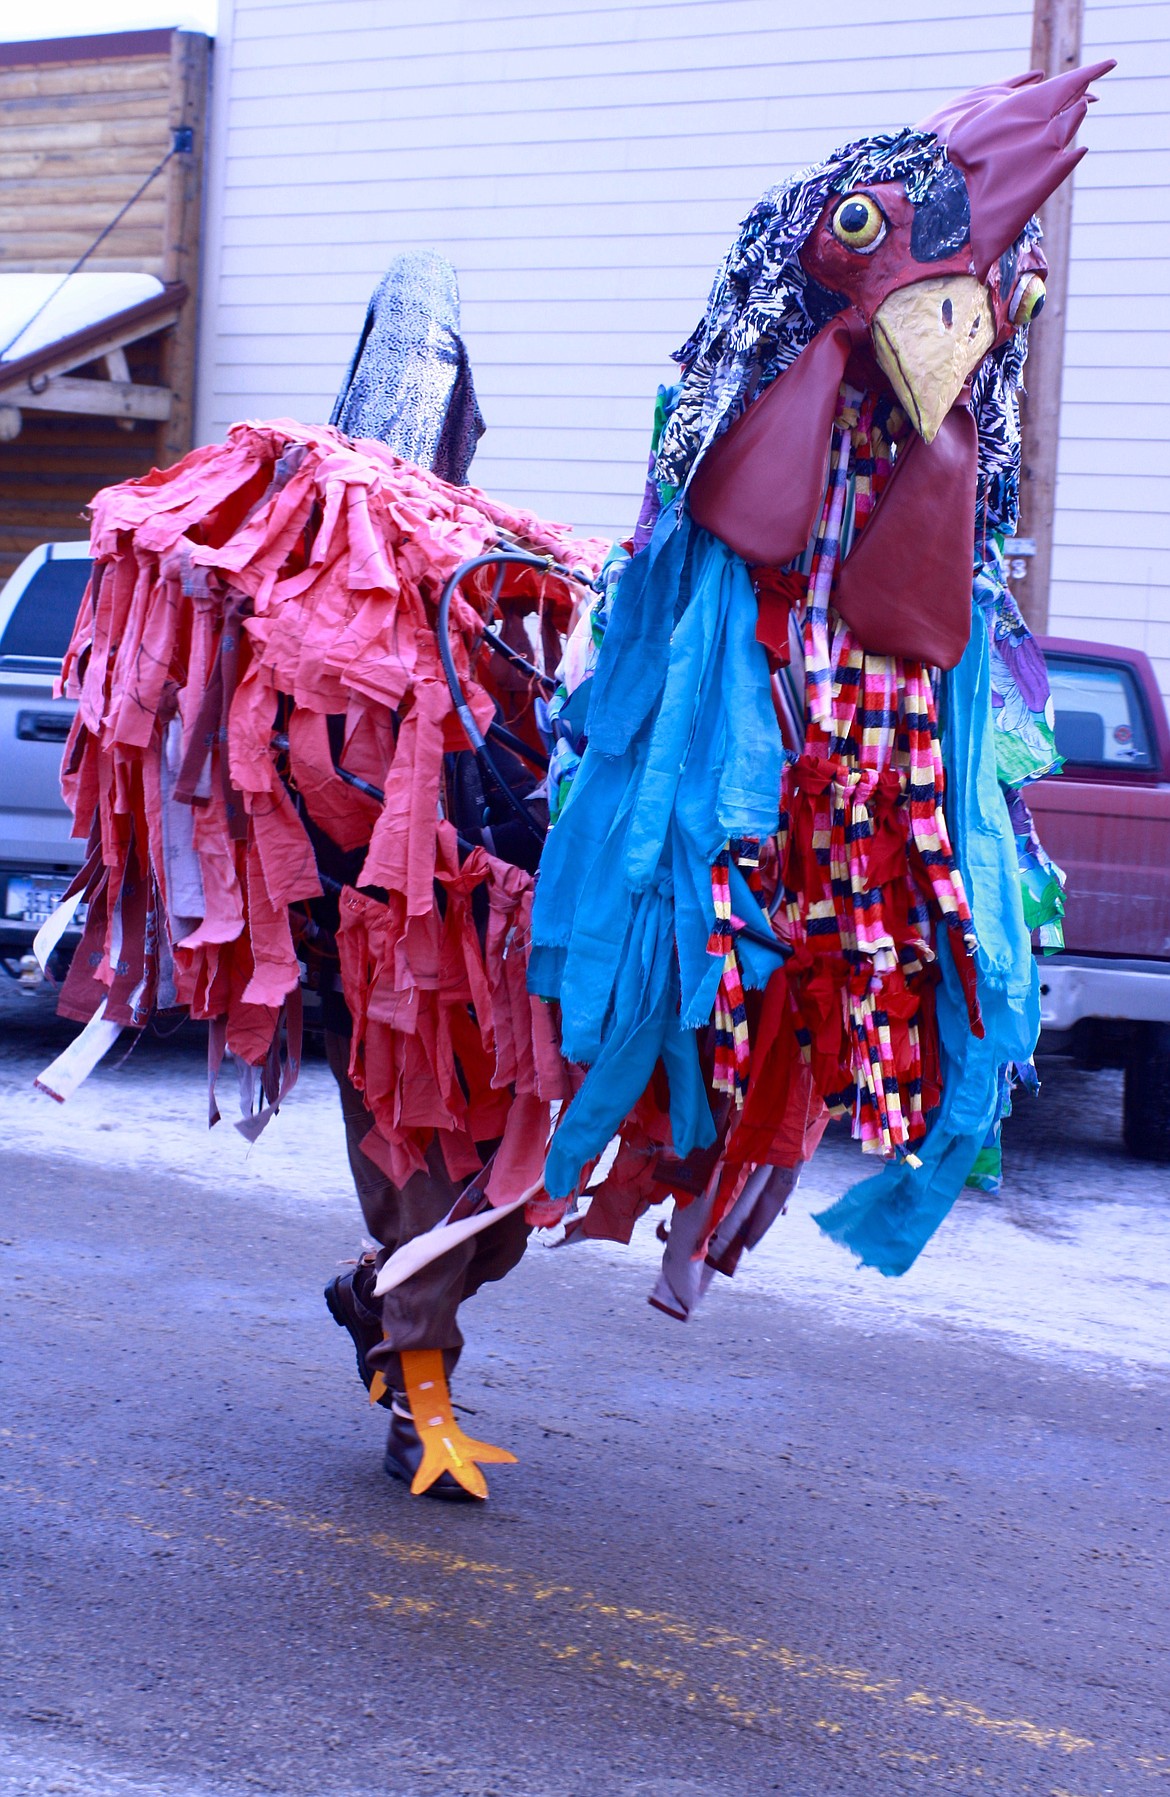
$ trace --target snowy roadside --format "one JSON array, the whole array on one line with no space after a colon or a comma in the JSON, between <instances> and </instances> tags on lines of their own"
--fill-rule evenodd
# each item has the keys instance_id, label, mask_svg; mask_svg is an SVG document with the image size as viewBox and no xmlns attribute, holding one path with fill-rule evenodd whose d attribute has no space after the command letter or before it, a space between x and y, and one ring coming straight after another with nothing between
<instances>
[{"instance_id":1,"label":"snowy roadside","mask_svg":"<svg viewBox=\"0 0 1170 1797\"><path fill-rule=\"evenodd\" d=\"M201 1778L161 1776L153 1772L143 1778L116 1770L110 1765L99 1765L90 1757L84 1765L64 1760L54 1748L22 1745L9 1738L0 1744L0 1797L101 1797L238 1797L244 1787L234 1782L230 1785L206 1782ZM260 1781L250 1778L249 1785L254 1789Z\"/></svg>"},{"instance_id":2,"label":"snowy roadside","mask_svg":"<svg viewBox=\"0 0 1170 1797\"><path fill-rule=\"evenodd\" d=\"M253 1145L232 1126L239 1114L232 1071L227 1067L217 1086L222 1122L208 1130L206 1062L188 1041L170 1048L147 1037L126 1060L122 1042L64 1105L34 1088L32 1081L46 1059L6 1059L0 1070L0 1135L13 1150L102 1167L151 1168L225 1189L250 1187L287 1201L352 1198L343 1131L333 1078L322 1060L308 1061L289 1100Z\"/></svg>"},{"instance_id":3,"label":"snowy roadside","mask_svg":"<svg viewBox=\"0 0 1170 1797\"><path fill-rule=\"evenodd\" d=\"M829 1136L789 1209L754 1255L747 1257L731 1291L763 1293L866 1330L943 1328L989 1333L1024 1353L1094 1365L1136 1381L1147 1371L1170 1370L1170 1170L1131 1161L1117 1141L1117 1076L1053 1067L1042 1099L1024 1102L1009 1126L1006 1188L999 1198L967 1194L908 1276L894 1282L860 1270L814 1226L811 1215L866 1169L852 1143ZM65 1168L128 1166L182 1177L224 1189L254 1190L281 1204L352 1203L340 1116L331 1076L321 1060L309 1060L289 1103L254 1145L232 1128L233 1084L229 1074L220 1087L224 1122L207 1132L205 1075L197 1042L160 1043L149 1038L119 1066L118 1049L64 1107L33 1089L32 1079L60 1044L55 1023L25 1031L19 1003L0 1003L0 1139L13 1151L58 1159ZM651 1268L661 1249L653 1234L657 1214L642 1223L629 1250L599 1243L562 1252ZM727 1302L727 1287L718 1279L707 1303Z\"/></svg>"},{"instance_id":4,"label":"snowy roadside","mask_svg":"<svg viewBox=\"0 0 1170 1797\"><path fill-rule=\"evenodd\" d=\"M1140 1384L1146 1372L1170 1371L1170 1193L1113 1200L1100 1194L1041 1200L1008 1188L999 1200L967 1193L908 1274L892 1281L860 1268L818 1229L812 1217L856 1176L854 1155L839 1151L816 1161L783 1217L736 1275L735 1288L765 1292L779 1300L815 1307L819 1314L870 1331L938 1328L994 1334L1007 1348L1114 1372ZM662 1251L645 1221L630 1248L650 1269ZM841 1179L833 1181L830 1162L841 1168ZM706 1301L718 1299L719 1280Z\"/></svg>"}]
</instances>

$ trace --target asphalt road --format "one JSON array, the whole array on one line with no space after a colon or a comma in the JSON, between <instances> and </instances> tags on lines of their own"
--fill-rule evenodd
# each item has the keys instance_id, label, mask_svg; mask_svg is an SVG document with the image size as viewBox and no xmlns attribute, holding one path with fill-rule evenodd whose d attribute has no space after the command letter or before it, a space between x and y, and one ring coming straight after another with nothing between
<instances>
[{"instance_id":1,"label":"asphalt road","mask_svg":"<svg viewBox=\"0 0 1170 1797\"><path fill-rule=\"evenodd\" d=\"M337 1194L283 1207L241 1178L219 1189L168 1168L162 1128L156 1166L93 1166L4 1144L2 1524L8 1623L0 1691L0 1792L100 1797L221 1797L227 1793L501 1797L900 1797L904 1793L1130 1797L1170 1790L1167 1385L1020 1355L973 1331L880 1332L737 1286L683 1329L645 1306L646 1270L582 1252L531 1253L509 1282L475 1299L456 1396L475 1412L468 1427L515 1450L519 1466L490 1470L491 1503L475 1510L412 1500L380 1472L381 1412L370 1412L319 1288L355 1242L355 1210ZM9 1033L0 1045L7 1074L20 1073L25 1047Z\"/></svg>"}]
</instances>

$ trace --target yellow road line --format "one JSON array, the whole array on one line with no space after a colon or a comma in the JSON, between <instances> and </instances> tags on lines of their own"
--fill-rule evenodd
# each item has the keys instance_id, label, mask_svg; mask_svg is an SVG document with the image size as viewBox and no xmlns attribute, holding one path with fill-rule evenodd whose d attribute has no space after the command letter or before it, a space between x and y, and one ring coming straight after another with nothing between
<instances>
[{"instance_id":1,"label":"yellow road line","mask_svg":"<svg viewBox=\"0 0 1170 1797\"><path fill-rule=\"evenodd\" d=\"M1112 1770L1129 1770L1160 1782L1170 1777L1170 1760L1158 1755L1121 1756L1109 1745L1019 1716L997 1716L968 1700L909 1686L906 1681L803 1652L759 1636L747 1635L713 1624L698 1624L671 1612L611 1600L588 1589L383 1530L363 1530L256 1493L240 1490L208 1491L182 1483L121 1477L121 1486L213 1504L223 1503L238 1520L263 1521L344 1549L371 1553L406 1571L425 1572L511 1598L533 1612L533 1644L544 1657L572 1668L621 1675L744 1729L804 1726L837 1737L846 1725L826 1717L799 1718L770 1701L751 1700L704 1676L697 1681L681 1667L657 1663L653 1643L766 1668L883 1706L895 1728L899 1717L930 1718L1015 1748L1066 1755L1103 1755ZM463 1595L448 1601L418 1592L368 1591L367 1600L375 1613L485 1629L489 1624L469 1612ZM593 1640L541 1638L560 1635L573 1618L616 1626L626 1638L608 1651ZM117 1512L117 1520L170 1540L183 1538L168 1515L166 1530L135 1513ZM878 1757L924 1765L940 1756L890 1745ZM71 1502L19 1485L14 1488L31 1499L69 1510ZM947 1773L981 1775L979 1769L946 1765ZM224 1535L205 1533L202 1540L226 1547ZM67 1458L51 1450L40 1450L58 1464ZM1064 1787L1053 1785L1051 1797L1064 1797Z\"/></svg>"},{"instance_id":2,"label":"yellow road line","mask_svg":"<svg viewBox=\"0 0 1170 1797\"><path fill-rule=\"evenodd\" d=\"M296 1511L281 1501L242 1491L225 1493L241 1514L263 1514L286 1527L329 1539L338 1545L373 1552L406 1568L425 1567L446 1577L462 1579L537 1606L555 1598L559 1608L579 1617L629 1625L639 1634L683 1648L776 1667L797 1679L823 1681L841 1691L947 1720L1024 1747L1074 1754L1097 1747L1091 1738L1022 1718L994 1716L972 1702L918 1689L907 1690L898 1678L875 1678L871 1672L804 1653L760 1637L746 1636L716 1625L697 1625L672 1613L610 1601L563 1581L553 1582L502 1565L380 1531L360 1532L324 1517ZM591 1644L566 1643L551 1651L567 1660L597 1651ZM387 1609L397 1601L394 1594L371 1593L371 1601ZM656 1668L648 1675L667 1684L676 1677L674 1669ZM636 1662L617 1662L619 1670L631 1670ZM821 1721L820 1727L840 1726Z\"/></svg>"}]
</instances>

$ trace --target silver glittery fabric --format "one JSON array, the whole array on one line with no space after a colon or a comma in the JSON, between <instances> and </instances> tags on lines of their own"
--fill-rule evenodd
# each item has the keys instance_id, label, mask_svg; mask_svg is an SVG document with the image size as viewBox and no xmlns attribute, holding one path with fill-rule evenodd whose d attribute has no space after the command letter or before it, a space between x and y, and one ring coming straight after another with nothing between
<instances>
[{"instance_id":1,"label":"silver glittery fabric","mask_svg":"<svg viewBox=\"0 0 1170 1797\"><path fill-rule=\"evenodd\" d=\"M451 265L435 251L418 251L397 256L371 298L361 336L329 419L350 437L379 439L398 455L430 469L457 485L464 483L484 423L477 404L468 356L460 334L460 307L457 277Z\"/></svg>"}]
</instances>

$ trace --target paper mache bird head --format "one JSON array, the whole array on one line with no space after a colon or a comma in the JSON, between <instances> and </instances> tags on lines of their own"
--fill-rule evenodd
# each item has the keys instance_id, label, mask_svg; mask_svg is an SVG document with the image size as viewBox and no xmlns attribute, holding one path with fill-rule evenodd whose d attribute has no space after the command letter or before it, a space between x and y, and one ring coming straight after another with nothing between
<instances>
[{"instance_id":1,"label":"paper mache bird head","mask_svg":"<svg viewBox=\"0 0 1170 1797\"><path fill-rule=\"evenodd\" d=\"M907 525L910 486L930 491L932 512L957 508L960 523L974 522L977 484L986 505L997 473L1006 491L995 501L993 526L1014 528L1015 391L1026 350L1027 326L1043 306L1046 268L1035 211L1073 169L1084 151L1070 146L1090 102L1089 84L1115 66L1109 61L1046 79L1037 70L966 93L912 128L858 140L760 198L716 276L704 317L677 357L684 370L679 397L662 436L655 472L663 495L686 486L694 518L755 565L780 566L801 554L823 493L833 419L841 380L892 392L928 458L918 454L916 480L904 476L898 506Z\"/></svg>"}]
</instances>

